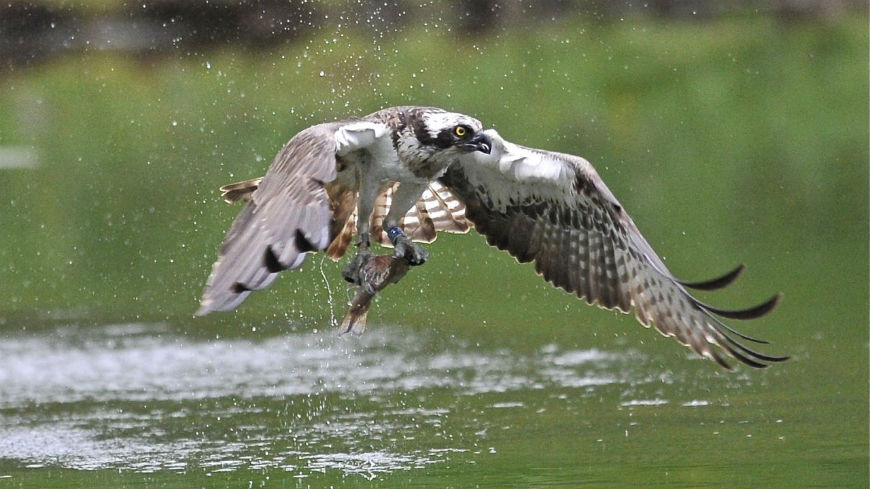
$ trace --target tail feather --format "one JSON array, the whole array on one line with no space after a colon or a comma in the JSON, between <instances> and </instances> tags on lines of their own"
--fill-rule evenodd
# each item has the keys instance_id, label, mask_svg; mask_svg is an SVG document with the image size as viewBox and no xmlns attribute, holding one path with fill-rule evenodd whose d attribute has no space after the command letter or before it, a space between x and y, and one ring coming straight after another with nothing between
<instances>
[{"instance_id":1,"label":"tail feather","mask_svg":"<svg viewBox=\"0 0 870 489\"><path fill-rule=\"evenodd\" d=\"M239 201L239 200L246 201L250 199L252 193L259 187L262 177L260 177L244 181L231 183L220 187L221 197L228 203L233 203Z\"/></svg>"}]
</instances>

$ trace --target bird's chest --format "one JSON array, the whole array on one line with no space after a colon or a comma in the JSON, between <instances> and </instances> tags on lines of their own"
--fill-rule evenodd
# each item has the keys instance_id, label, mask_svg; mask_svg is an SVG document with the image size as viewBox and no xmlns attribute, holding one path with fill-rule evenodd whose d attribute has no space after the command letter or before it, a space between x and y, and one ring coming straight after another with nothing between
<instances>
[{"instance_id":1,"label":"bird's chest","mask_svg":"<svg viewBox=\"0 0 870 489\"><path fill-rule=\"evenodd\" d=\"M375 185L379 187L396 182L416 182L422 180L402 158L399 151L390 144L381 144L372 146L361 151L354 152L341 156L338 161L339 174L337 180L341 181L346 187L357 187L361 183L365 186Z\"/></svg>"},{"instance_id":2,"label":"bird's chest","mask_svg":"<svg viewBox=\"0 0 870 489\"><path fill-rule=\"evenodd\" d=\"M363 165L362 170L367 173L367 179L379 182L383 184L395 182L416 182L421 183L430 179L414 170L414 166L407 160L403 159L401 155L395 151L390 154L372 158Z\"/></svg>"},{"instance_id":3,"label":"bird's chest","mask_svg":"<svg viewBox=\"0 0 870 489\"><path fill-rule=\"evenodd\" d=\"M451 161L440 158L430 157L431 158L415 159L410 159L405 163L407 167L416 177L430 181L434 180L444 174Z\"/></svg>"},{"instance_id":4,"label":"bird's chest","mask_svg":"<svg viewBox=\"0 0 870 489\"><path fill-rule=\"evenodd\" d=\"M397 158L398 162L409 175L420 180L431 181L441 176L452 162L456 158L450 158L449 151L434 151L430 148L421 146L415 140L397 145Z\"/></svg>"}]
</instances>

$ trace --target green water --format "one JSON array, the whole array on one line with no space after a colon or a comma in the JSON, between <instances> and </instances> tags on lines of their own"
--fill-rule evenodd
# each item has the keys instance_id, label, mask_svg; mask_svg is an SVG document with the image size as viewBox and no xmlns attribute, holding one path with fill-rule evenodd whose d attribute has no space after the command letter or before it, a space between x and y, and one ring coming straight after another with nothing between
<instances>
[{"instance_id":1,"label":"green water","mask_svg":"<svg viewBox=\"0 0 870 489\"><path fill-rule=\"evenodd\" d=\"M271 331L218 339L200 338L163 324L124 324L82 328L68 327L4 337L0 349L0 459L0 474L9 484L30 487L74 486L223 487L250 481L257 487L391 486L460 487L546 486L743 487L855 487L865 478L864 400L852 394L804 390L801 372L809 360L801 358L779 370L724 375L704 362L608 341L581 346L564 342L495 340L483 345L455 336L445 340L441 331L422 331L404 326L379 325L361 338L339 338L327 331Z\"/></svg>"},{"instance_id":2,"label":"green water","mask_svg":"<svg viewBox=\"0 0 870 489\"><path fill-rule=\"evenodd\" d=\"M406 32L374 42L362 34L326 32L303 43L257 54L227 50L154 60L91 52L0 77L0 145L29 148L36 156L36 168L0 171L0 487L868 487L868 67L866 19L786 24L754 18L671 24L637 20L602 26L567 21L542 31L502 32L467 43L442 34ZM783 290L786 299L770 317L734 326L772 342L762 350L794 358L764 371L725 372L623 315L594 309L544 284L530 269L486 246L479 235L445 236L430 246L431 261L385 292L372 309L369 331L361 337L336 338L333 323L348 298L336 264L313 257L301 272L289 274L230 314L191 318L224 230L238 209L219 202L215 188L225 182L260 175L283 141L306 124L403 103L434 104L473 114L513 141L587 156L674 272L691 280L713 277L744 261L749 268L733 289L702 298L723 307L750 305Z\"/></svg>"}]
</instances>

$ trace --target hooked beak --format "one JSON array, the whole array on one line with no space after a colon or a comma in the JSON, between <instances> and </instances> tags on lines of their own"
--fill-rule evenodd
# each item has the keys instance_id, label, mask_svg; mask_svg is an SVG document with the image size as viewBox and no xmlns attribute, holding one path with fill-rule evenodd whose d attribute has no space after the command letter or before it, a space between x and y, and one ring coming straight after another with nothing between
<instances>
[{"instance_id":1,"label":"hooked beak","mask_svg":"<svg viewBox=\"0 0 870 489\"><path fill-rule=\"evenodd\" d=\"M485 154L490 154L492 147L492 143L489 137L481 131L475 135L466 143L461 146L470 151L479 151Z\"/></svg>"}]
</instances>

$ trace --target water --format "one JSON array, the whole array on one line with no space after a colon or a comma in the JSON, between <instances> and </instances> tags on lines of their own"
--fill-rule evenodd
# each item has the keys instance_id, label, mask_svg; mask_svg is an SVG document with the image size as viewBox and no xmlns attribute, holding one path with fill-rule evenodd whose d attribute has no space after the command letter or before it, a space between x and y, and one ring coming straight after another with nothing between
<instances>
[{"instance_id":1,"label":"water","mask_svg":"<svg viewBox=\"0 0 870 489\"><path fill-rule=\"evenodd\" d=\"M813 424L801 420L794 407L773 402L755 389L771 379L750 373L723 376L704 361L693 362L683 375L661 369L658 361L634 349L580 349L550 342L530 350L473 344L458 338L450 341L406 327L377 325L360 338L336 337L332 331L285 332L212 339L194 337L167 324L122 324L93 327L64 326L1 338L0 347L0 484L39 485L56 480L93 486L179 486L247 483L251 486L300 487L412 484L426 486L572 486L581 485L710 486L753 481L770 467L815 458L805 453L802 437L814 434ZM833 481L859 480L856 465L847 463L814 475ZM800 470L763 478L768 481L803 482ZM842 439L841 455L858 454L863 448ZM695 385L706 377L716 388Z\"/></svg>"},{"instance_id":2,"label":"water","mask_svg":"<svg viewBox=\"0 0 870 489\"><path fill-rule=\"evenodd\" d=\"M28 337L7 339L0 348L0 400L4 416L0 437L0 458L18 459L30 467L49 465L75 469L186 470L191 462L214 471L272 468L291 471L300 478L332 468L344 474L373 474L422 468L449 460L457 452L472 458L496 450L485 446L487 426L465 426L475 430L472 439L449 442L455 435L442 427L462 400L477 396L559 388L586 388L627 382L607 373L608 365L616 370L627 358L595 350L562 352L555 344L530 357L517 359L508 351L481 353L467 347L426 355L425 339L387 329L350 341L321 333L275 337L259 341L240 339L220 341L191 340L172 333L163 325L129 324L86 329L71 327ZM394 444L416 439L419 430L446 441L435 446L397 453ZM515 400L485 404L487 410L527 410L525 402ZM446 389L452 393L450 404L430 404L429 398ZM276 437L292 443L293 448L274 452L271 448ZM233 425L230 433L211 433L215 425Z\"/></svg>"}]
</instances>

